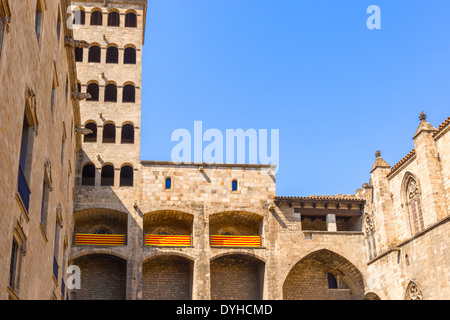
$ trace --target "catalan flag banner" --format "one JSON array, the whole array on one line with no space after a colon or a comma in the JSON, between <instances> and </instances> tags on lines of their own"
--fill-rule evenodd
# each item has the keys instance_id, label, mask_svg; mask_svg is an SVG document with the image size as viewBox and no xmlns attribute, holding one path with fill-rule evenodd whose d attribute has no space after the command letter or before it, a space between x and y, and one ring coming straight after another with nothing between
<instances>
[{"instance_id":1,"label":"catalan flag banner","mask_svg":"<svg viewBox=\"0 0 450 320\"><path fill-rule=\"evenodd\" d=\"M75 233L75 245L90 245L113 246L125 246L125 235L105 234L87 234Z\"/></svg>"},{"instance_id":2,"label":"catalan flag banner","mask_svg":"<svg viewBox=\"0 0 450 320\"><path fill-rule=\"evenodd\" d=\"M211 242L211 246L215 246L238 247L261 247L261 236L236 236L226 235L228 236L222 235L210 235Z\"/></svg>"},{"instance_id":3,"label":"catalan flag banner","mask_svg":"<svg viewBox=\"0 0 450 320\"><path fill-rule=\"evenodd\" d=\"M158 235L146 234L145 237L145 245L154 246L171 246L178 247L187 246L191 246L191 239L190 235Z\"/></svg>"}]
</instances>

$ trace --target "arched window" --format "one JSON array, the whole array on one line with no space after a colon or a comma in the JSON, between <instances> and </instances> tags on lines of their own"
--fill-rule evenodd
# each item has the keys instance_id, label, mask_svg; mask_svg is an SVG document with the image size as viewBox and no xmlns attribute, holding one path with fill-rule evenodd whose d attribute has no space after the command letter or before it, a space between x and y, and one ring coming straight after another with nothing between
<instances>
[{"instance_id":1,"label":"arched window","mask_svg":"<svg viewBox=\"0 0 450 320\"><path fill-rule=\"evenodd\" d=\"M105 88L105 96L104 101L107 102L117 102L117 88L115 84L107 84Z\"/></svg>"},{"instance_id":2,"label":"arched window","mask_svg":"<svg viewBox=\"0 0 450 320\"><path fill-rule=\"evenodd\" d=\"M76 47L75 50L75 58L76 62L82 62L83 60L83 48L80 48Z\"/></svg>"},{"instance_id":3,"label":"arched window","mask_svg":"<svg viewBox=\"0 0 450 320\"><path fill-rule=\"evenodd\" d=\"M125 27L137 27L137 18L135 13L129 12L131 13L127 13L125 17Z\"/></svg>"},{"instance_id":4,"label":"arched window","mask_svg":"<svg viewBox=\"0 0 450 320\"><path fill-rule=\"evenodd\" d=\"M107 165L103 166L101 174L101 186L113 186L114 184L114 167L111 165Z\"/></svg>"},{"instance_id":5,"label":"arched window","mask_svg":"<svg viewBox=\"0 0 450 320\"><path fill-rule=\"evenodd\" d=\"M129 84L123 87L123 97L122 102L129 102L134 103L135 101L135 88L133 85Z\"/></svg>"},{"instance_id":6,"label":"arched window","mask_svg":"<svg viewBox=\"0 0 450 320\"><path fill-rule=\"evenodd\" d=\"M118 27L120 24L120 17L119 13L114 11L115 12L110 12L108 15L108 26L114 26Z\"/></svg>"},{"instance_id":7,"label":"arched window","mask_svg":"<svg viewBox=\"0 0 450 320\"><path fill-rule=\"evenodd\" d=\"M82 171L82 180L81 184L84 186L94 186L95 184L95 166L91 163L84 165Z\"/></svg>"},{"instance_id":8,"label":"arched window","mask_svg":"<svg viewBox=\"0 0 450 320\"><path fill-rule=\"evenodd\" d=\"M99 46L95 45L94 45L89 48L88 58L88 62L99 63L100 63L101 59L101 49Z\"/></svg>"},{"instance_id":9,"label":"arched window","mask_svg":"<svg viewBox=\"0 0 450 320\"><path fill-rule=\"evenodd\" d=\"M126 124L122 126L121 139L121 143L124 144L133 144L134 142L134 126L130 124Z\"/></svg>"},{"instance_id":10,"label":"arched window","mask_svg":"<svg viewBox=\"0 0 450 320\"><path fill-rule=\"evenodd\" d=\"M331 289L338 289L338 285L337 280L333 274L332 273L328 273L327 275L328 281L328 288Z\"/></svg>"},{"instance_id":11,"label":"arched window","mask_svg":"<svg viewBox=\"0 0 450 320\"><path fill-rule=\"evenodd\" d=\"M84 135L84 142L97 142L97 126L94 122L90 122L85 125L85 128L91 130L92 132L92 133Z\"/></svg>"},{"instance_id":12,"label":"arched window","mask_svg":"<svg viewBox=\"0 0 450 320\"><path fill-rule=\"evenodd\" d=\"M102 22L103 16L101 11L96 10L91 12L91 19L90 24L92 25L101 26L102 24Z\"/></svg>"},{"instance_id":13,"label":"arched window","mask_svg":"<svg viewBox=\"0 0 450 320\"><path fill-rule=\"evenodd\" d=\"M127 165L126 165L122 167L120 173L120 186L133 186L133 169L131 166Z\"/></svg>"},{"instance_id":14,"label":"arched window","mask_svg":"<svg viewBox=\"0 0 450 320\"><path fill-rule=\"evenodd\" d=\"M410 216L411 216L414 228L414 232L417 233L424 229L424 224L422 211L421 198L420 190L416 181L413 177L410 177L406 187L406 193L408 204Z\"/></svg>"},{"instance_id":15,"label":"arched window","mask_svg":"<svg viewBox=\"0 0 450 320\"><path fill-rule=\"evenodd\" d=\"M106 63L118 63L118 48L114 46L111 46L107 48L106 57Z\"/></svg>"},{"instance_id":16,"label":"arched window","mask_svg":"<svg viewBox=\"0 0 450 320\"><path fill-rule=\"evenodd\" d=\"M165 183L165 188L166 190L171 189L172 185L172 181L171 178L166 178Z\"/></svg>"},{"instance_id":17,"label":"arched window","mask_svg":"<svg viewBox=\"0 0 450 320\"><path fill-rule=\"evenodd\" d=\"M73 24L78 25L84 25L85 23L85 14L84 10L81 10L79 9L75 11L73 17L74 17L73 22Z\"/></svg>"},{"instance_id":18,"label":"arched window","mask_svg":"<svg viewBox=\"0 0 450 320\"><path fill-rule=\"evenodd\" d=\"M233 180L232 183L232 191L237 191L238 189L238 182L237 180Z\"/></svg>"},{"instance_id":19,"label":"arched window","mask_svg":"<svg viewBox=\"0 0 450 320\"><path fill-rule=\"evenodd\" d=\"M116 129L115 125L112 123L108 123L104 125L103 130L103 138L102 142L105 143L115 143Z\"/></svg>"},{"instance_id":20,"label":"arched window","mask_svg":"<svg viewBox=\"0 0 450 320\"><path fill-rule=\"evenodd\" d=\"M136 50L132 47L126 47L124 51L124 64L136 64Z\"/></svg>"},{"instance_id":21,"label":"arched window","mask_svg":"<svg viewBox=\"0 0 450 320\"><path fill-rule=\"evenodd\" d=\"M99 87L97 83L89 83L87 87L87 94L88 92L91 96L92 97L86 100L93 101L99 101Z\"/></svg>"}]
</instances>

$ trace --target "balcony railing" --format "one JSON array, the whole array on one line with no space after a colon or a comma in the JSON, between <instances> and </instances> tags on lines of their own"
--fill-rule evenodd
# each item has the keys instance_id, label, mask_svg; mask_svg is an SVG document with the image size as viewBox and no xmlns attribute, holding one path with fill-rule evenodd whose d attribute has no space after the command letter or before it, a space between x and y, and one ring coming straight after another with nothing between
<instances>
[{"instance_id":1,"label":"balcony railing","mask_svg":"<svg viewBox=\"0 0 450 320\"><path fill-rule=\"evenodd\" d=\"M58 273L59 267L56 259L54 256L53 265L53 274L56 280L58 279Z\"/></svg>"},{"instance_id":2,"label":"balcony railing","mask_svg":"<svg viewBox=\"0 0 450 320\"><path fill-rule=\"evenodd\" d=\"M150 246L165 246L182 247L186 247L191 246L191 236L189 235L158 235L146 234L145 237L145 245Z\"/></svg>"},{"instance_id":3,"label":"balcony railing","mask_svg":"<svg viewBox=\"0 0 450 320\"><path fill-rule=\"evenodd\" d=\"M261 247L261 236L244 236L222 235L211 235L210 238L210 246L233 247Z\"/></svg>"},{"instance_id":4,"label":"balcony railing","mask_svg":"<svg viewBox=\"0 0 450 320\"><path fill-rule=\"evenodd\" d=\"M74 245L82 245L105 246L126 246L126 235L120 234L92 234L76 233L75 236Z\"/></svg>"},{"instance_id":5,"label":"balcony railing","mask_svg":"<svg viewBox=\"0 0 450 320\"><path fill-rule=\"evenodd\" d=\"M26 210L28 213L29 208L30 196L31 192L30 190L24 174L22 169L19 165L18 184L18 192L20 196Z\"/></svg>"}]
</instances>

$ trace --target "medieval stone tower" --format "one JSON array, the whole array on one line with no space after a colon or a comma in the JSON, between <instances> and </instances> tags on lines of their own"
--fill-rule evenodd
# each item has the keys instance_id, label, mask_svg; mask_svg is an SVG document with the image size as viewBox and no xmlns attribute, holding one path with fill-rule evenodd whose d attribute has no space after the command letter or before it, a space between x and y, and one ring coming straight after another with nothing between
<instances>
[{"instance_id":1,"label":"medieval stone tower","mask_svg":"<svg viewBox=\"0 0 450 320\"><path fill-rule=\"evenodd\" d=\"M134 189L139 175L142 65L142 49L144 40L146 0L139 1L85 1L73 2L71 6L76 6L74 18L74 38L86 45L75 49L79 91L90 95L80 103L81 124L92 133L84 135L82 149L77 156L76 197L75 202L77 207L74 217L76 233L74 243L79 244L83 243L85 234L101 235L105 245L113 244L123 244L127 241L127 245L116 250L112 256L91 256L98 268L112 266L120 272L127 269L122 260L116 263L115 255L126 257L125 261L132 261L131 255L136 254L134 244L137 240L119 235L136 234L129 230L135 223L134 217L123 212L137 213L133 207L136 197ZM86 275L85 283L89 283L92 277L98 277L94 272ZM124 290L111 290L112 294L111 298L126 298L115 294ZM132 285L133 270L128 268L130 274L126 283ZM125 286L124 282L109 284L113 286ZM89 259L80 259L79 264L89 263ZM77 257L78 251L75 246L73 257ZM84 298L80 295L72 298Z\"/></svg>"}]
</instances>

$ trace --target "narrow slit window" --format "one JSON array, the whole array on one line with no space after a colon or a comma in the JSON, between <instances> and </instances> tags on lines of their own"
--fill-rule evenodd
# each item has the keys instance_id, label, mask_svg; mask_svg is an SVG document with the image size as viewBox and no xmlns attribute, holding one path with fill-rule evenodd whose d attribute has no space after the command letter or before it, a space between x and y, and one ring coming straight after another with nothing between
<instances>
[{"instance_id":1,"label":"narrow slit window","mask_svg":"<svg viewBox=\"0 0 450 320\"><path fill-rule=\"evenodd\" d=\"M172 188L172 182L171 178L167 178L165 181L165 189L167 190Z\"/></svg>"},{"instance_id":2,"label":"narrow slit window","mask_svg":"<svg viewBox=\"0 0 450 320\"><path fill-rule=\"evenodd\" d=\"M237 180L233 180L232 183L232 191L237 191L238 189L238 182Z\"/></svg>"}]
</instances>

